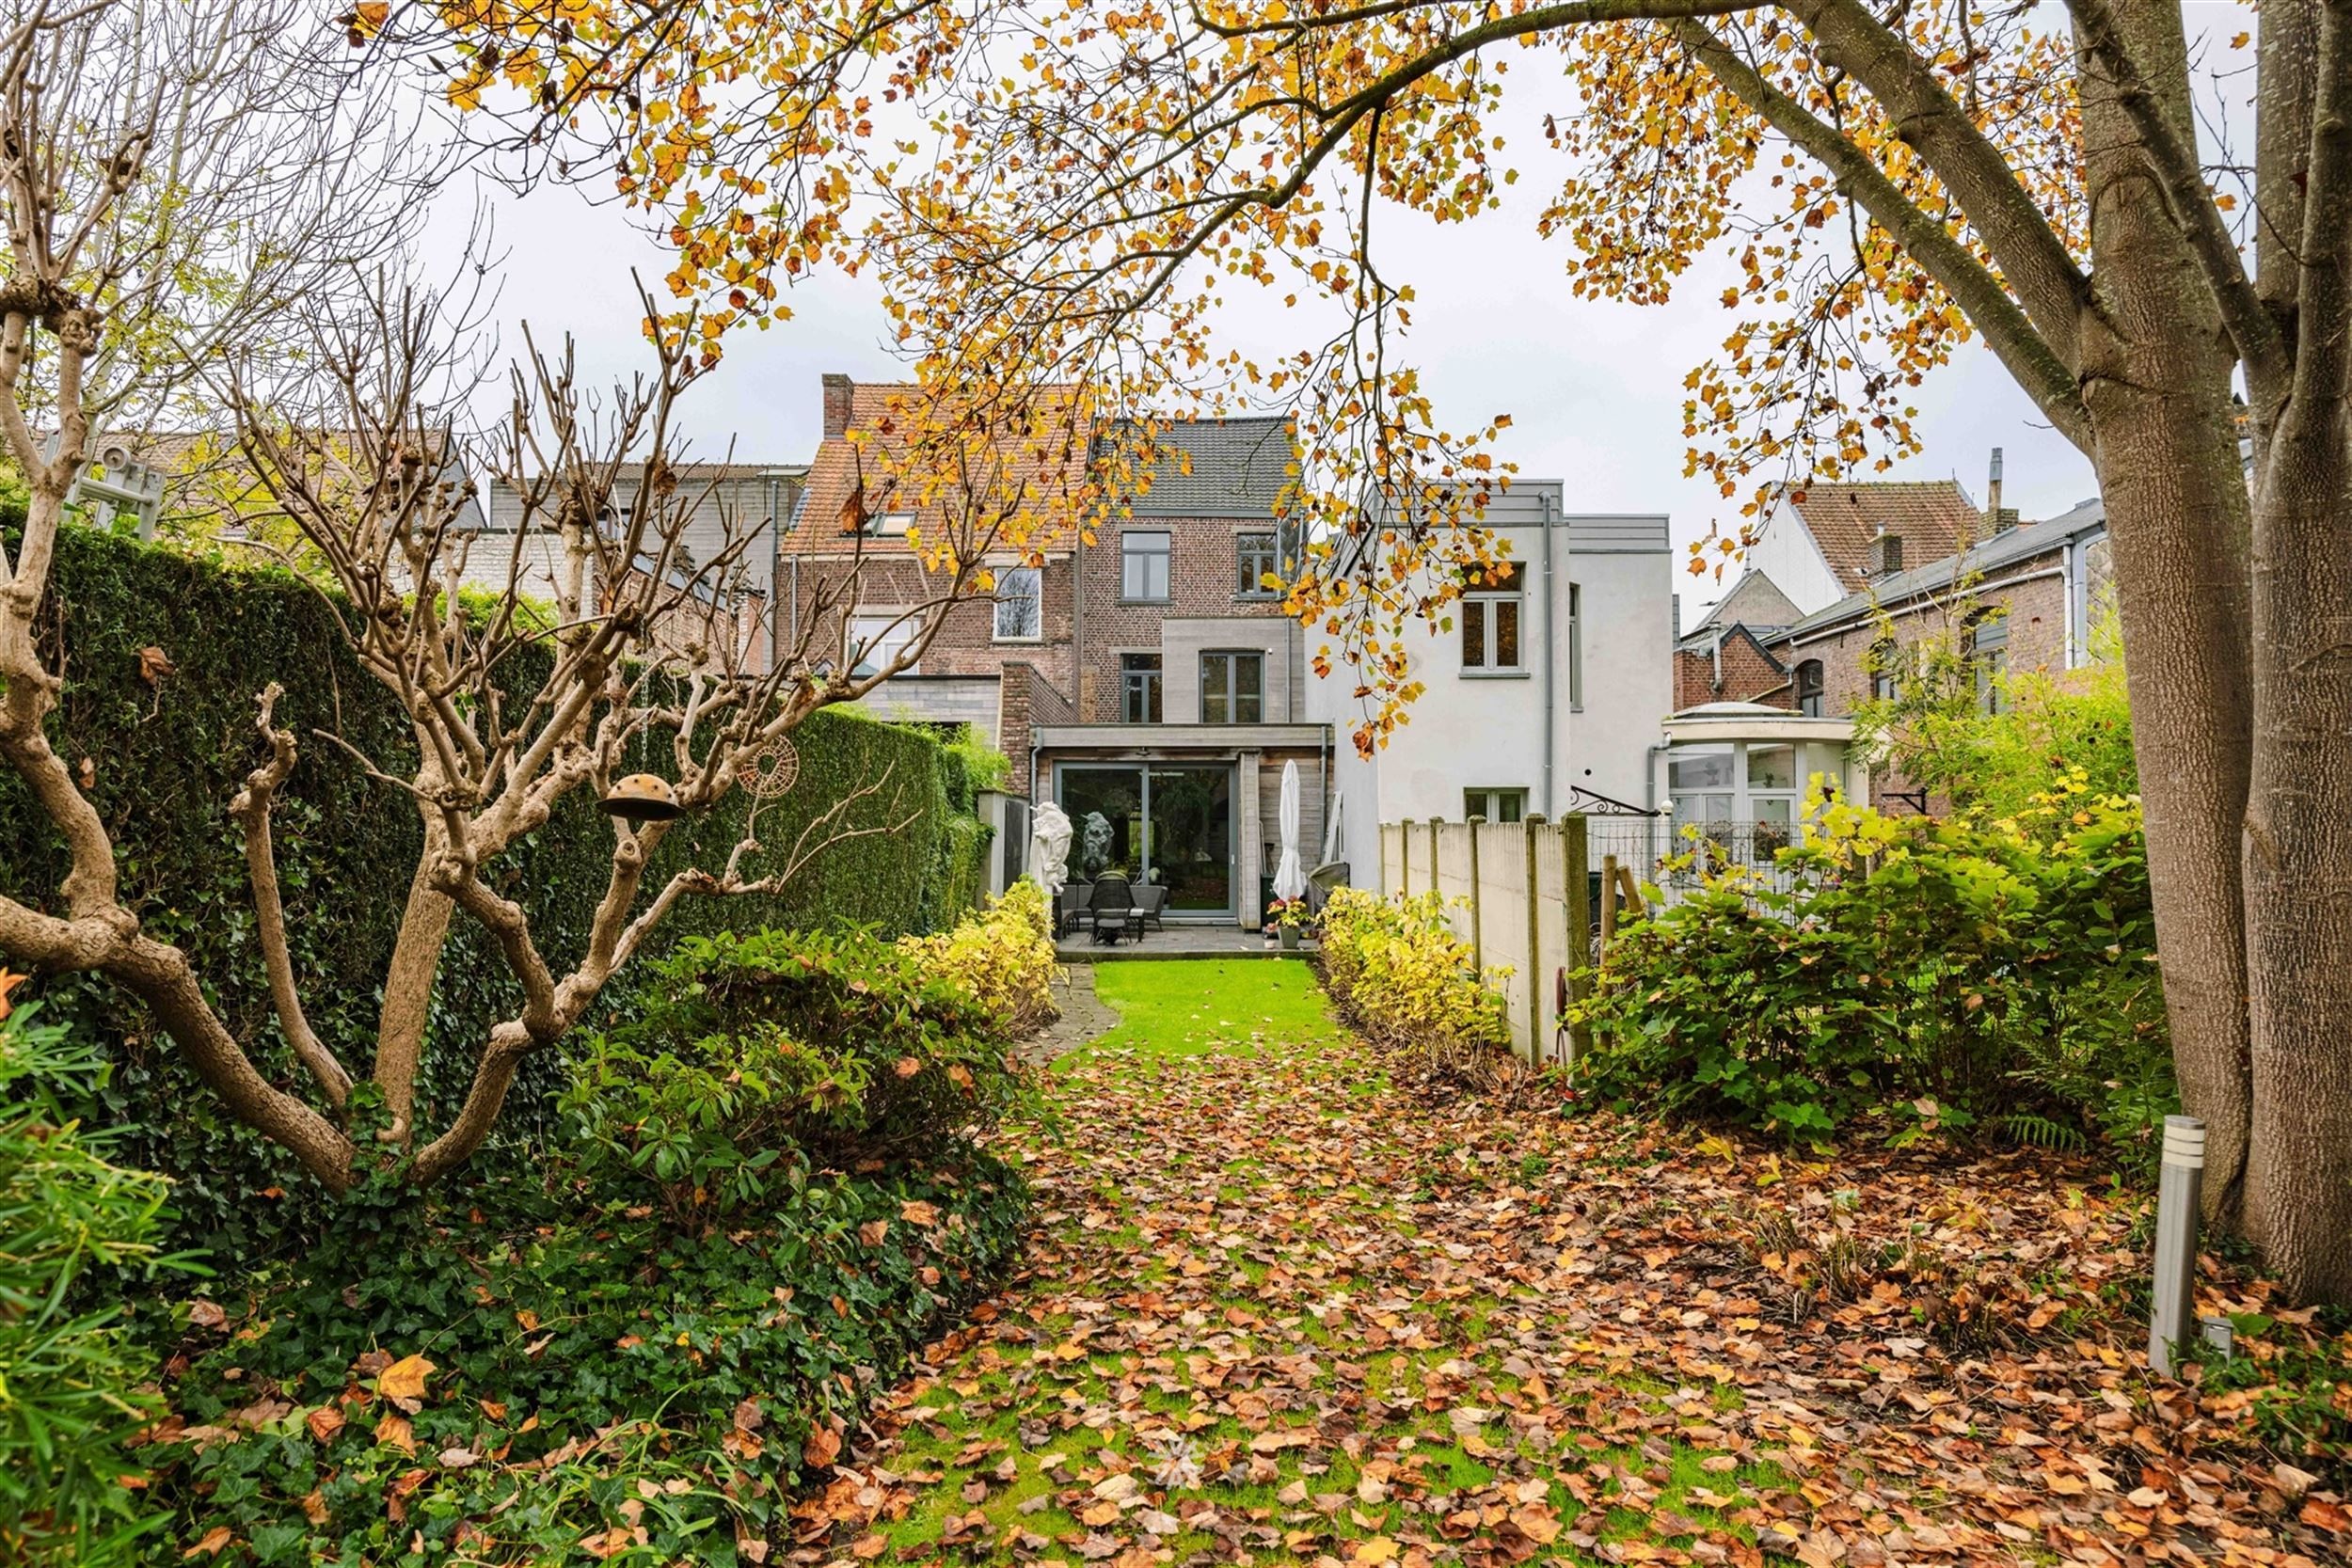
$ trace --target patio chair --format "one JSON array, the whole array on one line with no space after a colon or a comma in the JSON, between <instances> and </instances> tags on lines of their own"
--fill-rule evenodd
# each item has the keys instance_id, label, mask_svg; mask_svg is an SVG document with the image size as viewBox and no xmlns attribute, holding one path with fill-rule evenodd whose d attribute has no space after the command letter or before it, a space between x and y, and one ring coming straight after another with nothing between
<instances>
[{"instance_id":1,"label":"patio chair","mask_svg":"<svg viewBox=\"0 0 2352 1568\"><path fill-rule=\"evenodd\" d=\"M1146 884L1133 888L1137 918L1137 934L1145 928L1164 929L1161 917L1168 897L1168 890L1165 885Z\"/></svg>"},{"instance_id":2,"label":"patio chair","mask_svg":"<svg viewBox=\"0 0 2352 1568\"><path fill-rule=\"evenodd\" d=\"M1093 940L1100 943L1115 944L1122 935L1141 936L1141 916L1136 909L1132 885L1124 876L1106 875L1096 879L1089 908Z\"/></svg>"},{"instance_id":3,"label":"patio chair","mask_svg":"<svg viewBox=\"0 0 2352 1568\"><path fill-rule=\"evenodd\" d=\"M1074 931L1084 923L1092 893L1091 883L1073 881L1066 884L1059 896L1059 911L1056 927L1057 935L1068 935Z\"/></svg>"}]
</instances>

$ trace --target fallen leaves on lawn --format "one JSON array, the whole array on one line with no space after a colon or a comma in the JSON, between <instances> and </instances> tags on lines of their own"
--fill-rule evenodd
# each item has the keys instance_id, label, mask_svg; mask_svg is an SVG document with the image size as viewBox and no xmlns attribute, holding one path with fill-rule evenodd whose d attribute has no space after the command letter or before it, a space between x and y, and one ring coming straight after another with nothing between
<instances>
[{"instance_id":1,"label":"fallen leaves on lawn","mask_svg":"<svg viewBox=\"0 0 2352 1568\"><path fill-rule=\"evenodd\" d=\"M1601 1117L1565 1122L1531 1092L1435 1105L1388 1085L1390 1061L1359 1043L1259 1043L1258 1049L1168 1059L1098 1050L1055 1079L1056 1121L1005 1134L1037 1187L1039 1229L1020 1278L923 1355L924 1373L885 1395L850 1453L819 1427L805 1457L839 1466L793 1510L795 1561L1105 1562L1116 1568L1262 1561L1492 1568L1544 1559L1762 1568L1769 1556L1823 1568L2046 1561L2311 1566L2339 1550L2343 1499L2298 1471L2279 1479L2189 1387L2148 1384L2120 1292L2147 1267L2130 1237L2135 1212L2085 1165L2036 1152L1866 1151L1808 1164L1766 1148Z\"/></svg>"}]
</instances>

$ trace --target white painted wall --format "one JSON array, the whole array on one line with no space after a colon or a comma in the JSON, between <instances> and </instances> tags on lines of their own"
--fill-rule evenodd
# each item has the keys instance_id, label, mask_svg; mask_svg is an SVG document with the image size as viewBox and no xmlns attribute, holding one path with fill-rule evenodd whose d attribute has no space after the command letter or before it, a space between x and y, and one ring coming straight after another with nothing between
<instances>
[{"instance_id":1,"label":"white painted wall","mask_svg":"<svg viewBox=\"0 0 2352 1568\"><path fill-rule=\"evenodd\" d=\"M1771 511L1755 545L1745 553L1744 568L1764 573L1804 615L1810 615L1848 597L1848 592L1825 560L1812 535L1794 508L1784 499Z\"/></svg>"},{"instance_id":2,"label":"white painted wall","mask_svg":"<svg viewBox=\"0 0 2352 1568\"><path fill-rule=\"evenodd\" d=\"M1528 588L1521 635L1526 673L1514 677L1464 673L1457 605L1454 630L1440 631L1417 621L1403 633L1413 673L1426 688L1389 743L1369 761L1355 756L1349 736L1362 720L1356 672L1343 666L1310 685L1307 717L1333 724L1339 759L1333 781L1343 800L1343 854L1359 885L1377 885L1378 823L1463 817L1465 788L1524 788L1529 810L1555 816L1570 807L1570 791L1578 785L1641 806L1649 789L1649 750L1662 739L1661 724L1672 706L1673 560L1665 515L1562 515L1563 484L1556 481L1522 481L1489 512L1485 523L1510 542L1510 556L1525 564ZM1568 615L1571 584L1581 591L1581 705L1571 703L1572 649ZM1547 791L1544 669L1547 622L1551 626L1552 766ZM1543 542L1548 525L1553 541L1552 572L1546 593Z\"/></svg>"}]
</instances>

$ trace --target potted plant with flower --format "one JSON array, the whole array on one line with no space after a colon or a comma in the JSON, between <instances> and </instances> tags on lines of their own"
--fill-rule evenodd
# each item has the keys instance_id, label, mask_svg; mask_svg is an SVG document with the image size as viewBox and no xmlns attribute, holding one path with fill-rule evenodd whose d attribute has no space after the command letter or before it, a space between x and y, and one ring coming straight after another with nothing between
<instances>
[{"instance_id":1,"label":"potted plant with flower","mask_svg":"<svg viewBox=\"0 0 2352 1568\"><path fill-rule=\"evenodd\" d=\"M1296 950L1300 943L1300 938L1309 917L1308 902L1303 898L1278 899L1268 903L1264 930L1269 939L1279 940L1280 947L1287 951Z\"/></svg>"}]
</instances>

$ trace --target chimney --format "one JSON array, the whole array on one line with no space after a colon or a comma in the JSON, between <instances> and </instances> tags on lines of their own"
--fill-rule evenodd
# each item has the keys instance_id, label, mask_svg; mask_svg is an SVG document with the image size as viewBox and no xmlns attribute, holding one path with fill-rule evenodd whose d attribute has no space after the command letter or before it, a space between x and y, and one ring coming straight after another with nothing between
<instances>
[{"instance_id":1,"label":"chimney","mask_svg":"<svg viewBox=\"0 0 2352 1568\"><path fill-rule=\"evenodd\" d=\"M841 437L848 433L853 416L854 382L849 375L835 372L822 375L823 400L823 436L828 438Z\"/></svg>"},{"instance_id":2,"label":"chimney","mask_svg":"<svg viewBox=\"0 0 2352 1568\"><path fill-rule=\"evenodd\" d=\"M1995 446L1991 452L1986 514L1989 533L2002 532L2003 468L2003 450Z\"/></svg>"},{"instance_id":3,"label":"chimney","mask_svg":"<svg viewBox=\"0 0 2352 1568\"><path fill-rule=\"evenodd\" d=\"M1887 578L1903 570L1902 537L1882 528L1869 543L1867 563L1866 575L1874 579Z\"/></svg>"}]
</instances>

